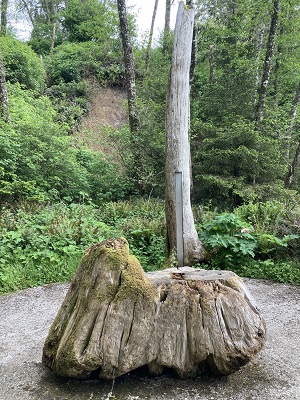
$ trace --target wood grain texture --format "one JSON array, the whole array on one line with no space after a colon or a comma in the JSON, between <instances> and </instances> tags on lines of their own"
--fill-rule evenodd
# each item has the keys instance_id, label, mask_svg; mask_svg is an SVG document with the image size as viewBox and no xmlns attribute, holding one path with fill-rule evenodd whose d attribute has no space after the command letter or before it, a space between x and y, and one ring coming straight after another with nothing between
<instances>
[{"instance_id":1,"label":"wood grain texture","mask_svg":"<svg viewBox=\"0 0 300 400\"><path fill-rule=\"evenodd\" d=\"M78 378L88 378L93 370L103 379L113 379L143 366L147 365L151 374L162 374L166 367L172 369L181 377L195 377L208 369L218 374L231 374L249 361L263 346L266 334L265 323L253 299L240 278L232 272L199 270L188 267L179 269L173 268L145 274L137 259L130 255L127 240L121 239L110 240L92 246L85 252L65 299L50 330L43 349L43 363L59 375Z\"/></svg>"}]
</instances>

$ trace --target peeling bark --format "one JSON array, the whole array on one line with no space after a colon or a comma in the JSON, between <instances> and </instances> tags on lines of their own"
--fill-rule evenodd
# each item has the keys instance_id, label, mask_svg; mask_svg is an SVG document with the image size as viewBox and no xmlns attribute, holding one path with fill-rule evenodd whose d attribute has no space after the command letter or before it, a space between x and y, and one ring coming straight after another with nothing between
<instances>
[{"instance_id":1,"label":"peeling bark","mask_svg":"<svg viewBox=\"0 0 300 400\"><path fill-rule=\"evenodd\" d=\"M87 378L94 371L103 379L113 379L143 366L147 366L152 374L162 374L165 368L171 368L182 378L197 376L205 371L210 370L218 374L229 375L251 360L262 347L265 341L265 323L253 299L240 278L232 272L198 270L186 267L179 270L174 268L145 274L137 259L129 254L128 244L125 239L121 238L93 245L85 252L65 299L50 330L43 349L43 363L61 376L80 378Z\"/></svg>"}]
</instances>

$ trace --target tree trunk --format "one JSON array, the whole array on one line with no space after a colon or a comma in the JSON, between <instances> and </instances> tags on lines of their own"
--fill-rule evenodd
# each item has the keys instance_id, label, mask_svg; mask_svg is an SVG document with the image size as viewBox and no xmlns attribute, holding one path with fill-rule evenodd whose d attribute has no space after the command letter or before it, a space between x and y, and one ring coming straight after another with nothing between
<instances>
[{"instance_id":1,"label":"tree trunk","mask_svg":"<svg viewBox=\"0 0 300 400\"><path fill-rule=\"evenodd\" d=\"M145 66L145 70L147 74L149 66L150 52L152 43L154 27L156 16L158 4L158 0L155 0L155 3L152 17L151 26L149 34L149 38L147 47L146 51Z\"/></svg>"},{"instance_id":2,"label":"tree trunk","mask_svg":"<svg viewBox=\"0 0 300 400\"><path fill-rule=\"evenodd\" d=\"M265 59L260 90L259 93L259 98L257 106L257 125L259 130L263 129L262 128L262 123L264 118L266 97L267 90L271 69L272 60L274 52L275 46L275 38L277 30L279 16L280 0L274 0L273 11L270 28L268 39Z\"/></svg>"},{"instance_id":3,"label":"tree trunk","mask_svg":"<svg viewBox=\"0 0 300 400\"><path fill-rule=\"evenodd\" d=\"M300 101L300 82L297 87L290 112L290 120L288 128L285 137L288 141L287 150L287 161L290 157L290 143L293 129L297 113L298 106ZM300 155L300 140L297 145L294 157L292 162L289 166L288 172L285 179L285 187L290 188L294 179L295 174L297 167L299 163Z\"/></svg>"},{"instance_id":4,"label":"tree trunk","mask_svg":"<svg viewBox=\"0 0 300 400\"><path fill-rule=\"evenodd\" d=\"M190 75L190 84L193 82L194 78L195 69L196 63L197 43L197 35L196 26L195 21L196 23L196 17L194 16L193 32L192 45L191 56ZM187 6L191 8L193 7L193 0L187 0L186 3Z\"/></svg>"},{"instance_id":5,"label":"tree trunk","mask_svg":"<svg viewBox=\"0 0 300 400\"><path fill-rule=\"evenodd\" d=\"M190 198L190 184L191 180L190 171L190 155L189 132L190 105L189 98L190 92L189 77L191 54L194 14L194 9L187 10L182 2L180 2L176 22L172 60L167 98L166 121L166 196L165 200L168 246L170 253L178 252L177 244L178 228L178 218L176 219L175 173L182 173L182 233L184 261L184 265L192 265L204 258L204 250L196 232Z\"/></svg>"},{"instance_id":6,"label":"tree trunk","mask_svg":"<svg viewBox=\"0 0 300 400\"><path fill-rule=\"evenodd\" d=\"M57 25L56 21L53 22L52 31L51 39L50 54L50 58L52 62L53 57L53 53L55 45L56 31L56 25Z\"/></svg>"},{"instance_id":7,"label":"tree trunk","mask_svg":"<svg viewBox=\"0 0 300 400\"><path fill-rule=\"evenodd\" d=\"M6 82L4 68L2 55L2 51L0 48L0 115L2 119L6 122L10 121L9 120L9 113L8 98Z\"/></svg>"},{"instance_id":8,"label":"tree trunk","mask_svg":"<svg viewBox=\"0 0 300 400\"><path fill-rule=\"evenodd\" d=\"M295 174L297 167L299 163L300 155L300 140L297 144L297 145L294 157L292 162L289 167L289 169L287 175L285 179L285 186L286 188L290 188L294 179Z\"/></svg>"},{"instance_id":9,"label":"tree trunk","mask_svg":"<svg viewBox=\"0 0 300 400\"><path fill-rule=\"evenodd\" d=\"M120 25L120 30L124 55L125 71L126 76L127 92L128 104L129 120L129 124L131 132L133 133L137 132L139 123L138 122L138 116L136 104L136 96L135 73L135 66L131 43L131 38L129 29L128 25L126 7L125 0L117 0L118 11L119 15Z\"/></svg>"},{"instance_id":10,"label":"tree trunk","mask_svg":"<svg viewBox=\"0 0 300 400\"><path fill-rule=\"evenodd\" d=\"M253 299L240 278L232 272L198 270L188 267L183 268L179 274L176 268L145 274L137 259L129 253L128 243L123 237L91 246L84 254L65 299L51 327L43 348L43 363L61 376L80 378L87 378L94 372L104 379L113 379L143 366L148 366L150 374L163 374L165 368L172 368L181 378L194 377L209 369L218 374L227 375L234 372L251 360L262 347L265 341L265 323Z\"/></svg>"},{"instance_id":11,"label":"tree trunk","mask_svg":"<svg viewBox=\"0 0 300 400\"><path fill-rule=\"evenodd\" d=\"M163 44L163 48L162 50L163 54L166 54L168 49L168 45L170 32L170 25L171 7L171 0L166 0L165 18L164 29Z\"/></svg>"},{"instance_id":12,"label":"tree trunk","mask_svg":"<svg viewBox=\"0 0 300 400\"><path fill-rule=\"evenodd\" d=\"M2 0L1 3L1 35L6 35L7 31L7 14L8 4L8 0Z\"/></svg>"},{"instance_id":13,"label":"tree trunk","mask_svg":"<svg viewBox=\"0 0 300 400\"><path fill-rule=\"evenodd\" d=\"M213 84L215 72L214 69L214 45L210 45L209 50L209 82Z\"/></svg>"}]
</instances>

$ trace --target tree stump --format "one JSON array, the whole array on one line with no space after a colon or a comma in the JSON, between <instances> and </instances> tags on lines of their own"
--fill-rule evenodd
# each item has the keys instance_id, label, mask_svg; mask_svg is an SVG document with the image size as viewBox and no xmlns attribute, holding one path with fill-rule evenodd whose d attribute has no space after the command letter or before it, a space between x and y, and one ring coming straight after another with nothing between
<instances>
[{"instance_id":1,"label":"tree stump","mask_svg":"<svg viewBox=\"0 0 300 400\"><path fill-rule=\"evenodd\" d=\"M94 370L103 379L113 379L143 366L148 366L151 374L162 374L166 368L174 370L180 377L195 377L208 369L217 374L229 375L248 362L262 348L266 336L265 323L253 299L240 278L231 271L209 271L187 267L179 269L173 268L145 274L137 259L129 253L129 246L124 238L105 241L86 250L64 301L51 327L43 349L43 363L61 376L80 378L87 378Z\"/></svg>"}]
</instances>

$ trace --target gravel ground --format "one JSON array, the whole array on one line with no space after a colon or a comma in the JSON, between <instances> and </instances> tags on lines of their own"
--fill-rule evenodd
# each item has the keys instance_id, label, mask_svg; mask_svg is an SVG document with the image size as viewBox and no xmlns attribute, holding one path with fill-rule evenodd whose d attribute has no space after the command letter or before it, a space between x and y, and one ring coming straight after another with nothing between
<instances>
[{"instance_id":1,"label":"gravel ground","mask_svg":"<svg viewBox=\"0 0 300 400\"><path fill-rule=\"evenodd\" d=\"M259 305L267 322L268 334L267 344L255 359L236 373L228 377L220 378L205 377L189 380L180 380L170 376L150 378L145 375L125 376L113 382L94 380L81 381L59 378L41 364L42 348L50 326L62 302L69 285L53 284L21 291L10 295L0 296L0 400L107 400L111 399L122 400L156 399L172 400L255 400L300 400L300 287L296 286L265 281L245 279L246 284Z\"/></svg>"}]
</instances>

